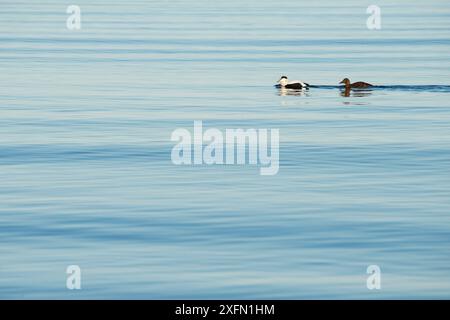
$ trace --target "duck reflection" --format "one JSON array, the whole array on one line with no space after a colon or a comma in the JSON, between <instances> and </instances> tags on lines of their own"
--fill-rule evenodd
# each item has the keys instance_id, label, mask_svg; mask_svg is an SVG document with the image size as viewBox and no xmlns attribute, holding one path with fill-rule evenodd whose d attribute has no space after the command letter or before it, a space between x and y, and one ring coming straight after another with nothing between
<instances>
[{"instance_id":1,"label":"duck reflection","mask_svg":"<svg viewBox=\"0 0 450 320\"><path fill-rule=\"evenodd\" d=\"M340 90L340 95L343 97L364 97L369 96L372 94L372 90L352 90L352 89L348 87L345 87Z\"/></svg>"},{"instance_id":2,"label":"duck reflection","mask_svg":"<svg viewBox=\"0 0 450 320\"><path fill-rule=\"evenodd\" d=\"M282 87L280 89L279 87L278 94L280 96L309 96L309 93L307 88L297 89L289 89Z\"/></svg>"}]
</instances>

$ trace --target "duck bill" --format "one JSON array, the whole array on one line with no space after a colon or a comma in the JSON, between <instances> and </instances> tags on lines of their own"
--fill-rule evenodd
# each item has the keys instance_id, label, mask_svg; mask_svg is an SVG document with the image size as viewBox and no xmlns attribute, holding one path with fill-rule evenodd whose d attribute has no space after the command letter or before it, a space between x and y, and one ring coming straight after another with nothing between
<instances>
[{"instance_id":1,"label":"duck bill","mask_svg":"<svg viewBox=\"0 0 450 320\"><path fill-rule=\"evenodd\" d=\"M344 84L344 83L343 79L340 83L339 81L339 84Z\"/></svg>"}]
</instances>

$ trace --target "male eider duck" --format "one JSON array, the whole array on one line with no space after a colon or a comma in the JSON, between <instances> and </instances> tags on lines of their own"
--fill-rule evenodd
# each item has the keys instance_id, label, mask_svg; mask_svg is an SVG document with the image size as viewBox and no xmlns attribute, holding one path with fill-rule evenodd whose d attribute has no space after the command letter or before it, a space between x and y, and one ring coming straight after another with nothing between
<instances>
[{"instance_id":1,"label":"male eider duck","mask_svg":"<svg viewBox=\"0 0 450 320\"><path fill-rule=\"evenodd\" d=\"M351 83L349 79L347 77L340 82L340 84L344 84L346 89L355 88L365 88L372 87L372 85L368 83L364 82L359 82Z\"/></svg>"},{"instance_id":2,"label":"male eider duck","mask_svg":"<svg viewBox=\"0 0 450 320\"><path fill-rule=\"evenodd\" d=\"M308 88L309 86L309 84L304 82L295 80L296 81L288 81L288 79L286 76L282 76L278 81L278 85L275 86L279 88L294 89L299 89Z\"/></svg>"}]
</instances>

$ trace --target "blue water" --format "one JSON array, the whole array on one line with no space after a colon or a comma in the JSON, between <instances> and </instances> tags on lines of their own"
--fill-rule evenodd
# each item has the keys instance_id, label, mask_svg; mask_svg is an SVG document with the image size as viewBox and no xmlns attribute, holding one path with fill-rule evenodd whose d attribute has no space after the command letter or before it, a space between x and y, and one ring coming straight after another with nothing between
<instances>
[{"instance_id":1,"label":"blue water","mask_svg":"<svg viewBox=\"0 0 450 320\"><path fill-rule=\"evenodd\" d=\"M382 9L382 30L368 30L366 9L373 1L291 1L281 0L177 1L73 1L82 9L82 30L66 30L66 5L58 1L0 1L0 298L16 299L147 298L338 298L450 298L450 2L443 0L419 1L375 1ZM276 176L260 176L258 166L175 166L170 159L172 131L181 127L192 130L194 120L202 120L205 128L280 128L280 170ZM316 85L305 92L284 92L272 87L282 74ZM336 85L344 77L377 85L373 90L343 94ZM66 289L66 266L79 265L82 271L82 290ZM381 268L381 290L366 289L366 268L373 263Z\"/></svg>"}]
</instances>

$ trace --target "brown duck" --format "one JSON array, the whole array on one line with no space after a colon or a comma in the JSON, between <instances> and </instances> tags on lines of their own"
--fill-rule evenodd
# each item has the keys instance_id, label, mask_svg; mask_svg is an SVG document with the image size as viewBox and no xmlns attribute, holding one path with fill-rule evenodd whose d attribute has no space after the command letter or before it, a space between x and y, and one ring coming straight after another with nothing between
<instances>
[{"instance_id":1,"label":"brown duck","mask_svg":"<svg viewBox=\"0 0 450 320\"><path fill-rule=\"evenodd\" d=\"M349 79L348 78L344 78L340 83L345 85L346 90L352 88L365 88L372 87L372 85L368 83L364 82L359 82L351 83Z\"/></svg>"}]
</instances>

